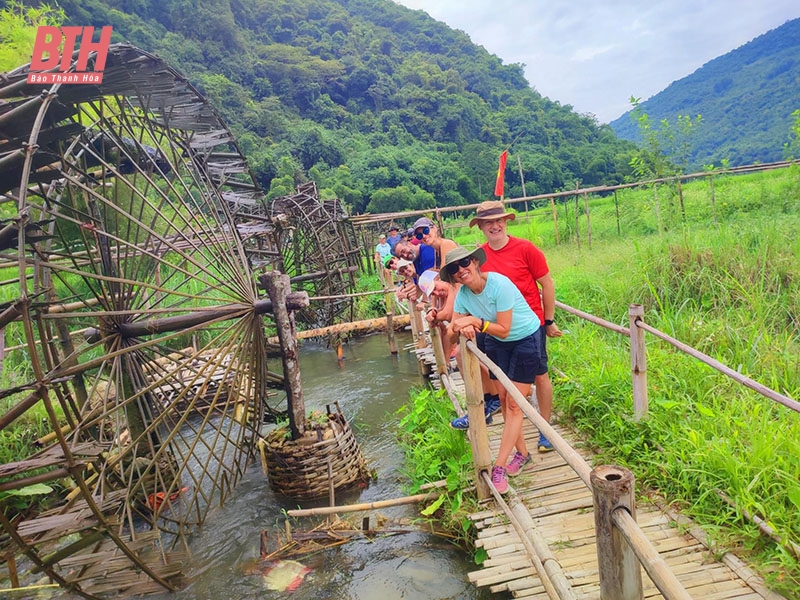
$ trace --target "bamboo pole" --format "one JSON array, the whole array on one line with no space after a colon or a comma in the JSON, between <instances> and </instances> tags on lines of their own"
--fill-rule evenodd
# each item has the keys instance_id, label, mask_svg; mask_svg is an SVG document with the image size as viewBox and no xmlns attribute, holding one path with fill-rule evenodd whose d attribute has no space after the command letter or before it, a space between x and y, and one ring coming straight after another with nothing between
<instances>
[{"instance_id":1,"label":"bamboo pole","mask_svg":"<svg viewBox=\"0 0 800 600\"><path fill-rule=\"evenodd\" d=\"M576 243L579 251L581 246L580 238L579 215L579 196L577 191L579 188L579 183L580 182L576 181L575 186L576 191L574 195L574 207L575 213L574 217L575 223L575 231Z\"/></svg>"},{"instance_id":2,"label":"bamboo pole","mask_svg":"<svg viewBox=\"0 0 800 600\"><path fill-rule=\"evenodd\" d=\"M523 197L527 196L524 177L523 171L521 165L520 155L517 154L518 169L519 171L521 183L522 187ZM530 223L528 208L528 203L526 200L525 204L526 224Z\"/></svg>"},{"instance_id":3,"label":"bamboo pole","mask_svg":"<svg viewBox=\"0 0 800 600\"><path fill-rule=\"evenodd\" d=\"M659 237L663 237L663 230L661 213L659 199L657 191L657 183L653 183L654 202L654 206L656 214L657 220L657 225Z\"/></svg>"},{"instance_id":4,"label":"bamboo pole","mask_svg":"<svg viewBox=\"0 0 800 600\"><path fill-rule=\"evenodd\" d=\"M553 218L556 243L558 245L560 245L560 236L558 226L557 210L555 204L555 199L551 195L550 200L551 210Z\"/></svg>"},{"instance_id":5,"label":"bamboo pole","mask_svg":"<svg viewBox=\"0 0 800 600\"><path fill-rule=\"evenodd\" d=\"M599 466L592 470L590 477L593 497L595 532L601 600L640 600L644 597L640 565L636 555L627 543L618 528L614 526L613 514L620 508L635 520L635 487L633 474L628 470L614 466Z\"/></svg>"},{"instance_id":6,"label":"bamboo pole","mask_svg":"<svg viewBox=\"0 0 800 600\"><path fill-rule=\"evenodd\" d=\"M637 321L643 318L644 312L642 305L634 304L629 306L630 342L630 348L633 390L634 421L638 422L648 412L647 367L647 362L645 338L645 331L637 326Z\"/></svg>"},{"instance_id":7,"label":"bamboo pole","mask_svg":"<svg viewBox=\"0 0 800 600\"><path fill-rule=\"evenodd\" d=\"M620 217L619 212L619 206L618 195L617 190L614 190L614 197L615 209L616 221L618 236L621 237Z\"/></svg>"},{"instance_id":8,"label":"bamboo pole","mask_svg":"<svg viewBox=\"0 0 800 600\"><path fill-rule=\"evenodd\" d=\"M393 322L393 306L394 298L392 292L389 288L386 288L384 299L386 310L386 328L388 345L389 345L390 354L397 355L398 351L395 339L394 332L395 325ZM411 317L409 314L409 322L411 321Z\"/></svg>"},{"instance_id":9,"label":"bamboo pole","mask_svg":"<svg viewBox=\"0 0 800 600\"><path fill-rule=\"evenodd\" d=\"M441 492L438 488L425 493L398 498L367 503L361 503L350 505L331 506L306 509L295 509L286 511L287 515L291 517L299 517L328 515L336 513L342 513L357 512L421 502L437 497Z\"/></svg>"},{"instance_id":10,"label":"bamboo pole","mask_svg":"<svg viewBox=\"0 0 800 600\"><path fill-rule=\"evenodd\" d=\"M280 343L284 375L284 383L287 395L289 424L293 439L299 439L305 433L305 409L302 385L300 375L297 341L294 320L287 306L287 300L291 287L289 276L276 271L270 271L263 276L274 308L274 318Z\"/></svg>"},{"instance_id":11,"label":"bamboo pole","mask_svg":"<svg viewBox=\"0 0 800 600\"><path fill-rule=\"evenodd\" d=\"M587 240L588 248L591 249L592 243L592 237L590 217L590 213L588 195L585 191L584 194L584 203L585 213L587 220Z\"/></svg>"},{"instance_id":12,"label":"bamboo pole","mask_svg":"<svg viewBox=\"0 0 800 600\"><path fill-rule=\"evenodd\" d=\"M462 348L463 378L469 421L469 428L478 499L482 500L491 497L491 489L482 476L481 472L490 472L492 465L492 457L489 446L484 413L483 394L479 361L473 353L467 350L467 339L461 334L459 342Z\"/></svg>"},{"instance_id":13,"label":"bamboo pole","mask_svg":"<svg viewBox=\"0 0 800 600\"><path fill-rule=\"evenodd\" d=\"M387 318L383 317L378 318L362 320L344 323L340 323L329 326L307 330L297 332L296 337L299 340L317 337L323 337L332 334L341 334L355 332L383 331L386 327ZM409 315L399 315L392 318L391 323L393 330L407 326L409 323ZM267 341L271 344L278 344L279 340L277 336L270 336Z\"/></svg>"},{"instance_id":14,"label":"bamboo pole","mask_svg":"<svg viewBox=\"0 0 800 600\"><path fill-rule=\"evenodd\" d=\"M686 225L686 215L682 185L680 177L677 181L678 190L679 194L679 199L681 211L682 220L682 224Z\"/></svg>"},{"instance_id":15,"label":"bamboo pole","mask_svg":"<svg viewBox=\"0 0 800 600\"><path fill-rule=\"evenodd\" d=\"M430 326L431 343L434 353L437 372L440 377L448 373L448 366L443 347L441 331L438 325L435 323Z\"/></svg>"},{"instance_id":16,"label":"bamboo pole","mask_svg":"<svg viewBox=\"0 0 800 600\"><path fill-rule=\"evenodd\" d=\"M715 198L714 177L713 173L709 175L710 189L712 209L713 219L715 225L718 225Z\"/></svg>"}]
</instances>

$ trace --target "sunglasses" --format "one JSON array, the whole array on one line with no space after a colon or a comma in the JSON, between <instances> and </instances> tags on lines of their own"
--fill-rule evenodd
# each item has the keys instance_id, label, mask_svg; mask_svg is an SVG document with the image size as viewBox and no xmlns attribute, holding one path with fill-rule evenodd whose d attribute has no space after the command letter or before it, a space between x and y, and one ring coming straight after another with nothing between
<instances>
[{"instance_id":1,"label":"sunglasses","mask_svg":"<svg viewBox=\"0 0 800 600\"><path fill-rule=\"evenodd\" d=\"M447 273L452 276L456 274L460 268L468 268L472 261L472 257L467 256L463 258L456 262L447 265L446 268Z\"/></svg>"},{"instance_id":2,"label":"sunglasses","mask_svg":"<svg viewBox=\"0 0 800 600\"><path fill-rule=\"evenodd\" d=\"M424 236L429 234L430 232L430 227L423 227L420 231L415 233L415 235L416 239L421 240L422 240Z\"/></svg>"}]
</instances>

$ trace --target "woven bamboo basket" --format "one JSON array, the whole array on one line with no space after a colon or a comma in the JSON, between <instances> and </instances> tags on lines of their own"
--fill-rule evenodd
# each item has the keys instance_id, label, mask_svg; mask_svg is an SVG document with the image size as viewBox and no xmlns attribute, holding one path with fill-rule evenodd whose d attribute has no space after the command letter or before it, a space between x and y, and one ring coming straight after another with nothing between
<instances>
[{"instance_id":1,"label":"woven bamboo basket","mask_svg":"<svg viewBox=\"0 0 800 600\"><path fill-rule=\"evenodd\" d=\"M354 435L337 404L334 412L327 406L327 418L311 420L304 436L296 440L289 439L287 427L277 428L268 434L263 445L267 473L271 486L276 492L297 500L307 500L327 496L331 485L337 490L368 481L370 477L367 466Z\"/></svg>"}]
</instances>

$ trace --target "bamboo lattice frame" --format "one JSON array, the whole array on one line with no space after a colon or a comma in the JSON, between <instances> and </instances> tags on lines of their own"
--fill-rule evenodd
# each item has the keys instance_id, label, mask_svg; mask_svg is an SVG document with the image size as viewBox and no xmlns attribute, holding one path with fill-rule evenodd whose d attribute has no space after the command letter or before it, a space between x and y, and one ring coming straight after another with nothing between
<instances>
[{"instance_id":1,"label":"bamboo lattice frame","mask_svg":"<svg viewBox=\"0 0 800 600\"><path fill-rule=\"evenodd\" d=\"M263 314L270 311L270 302L260 299L250 264L278 256L278 230L268 215L258 187L229 130L202 96L179 74L155 56L126 44L111 45L101 85L27 85L27 65L0 77L0 193L11 217L0 228L0 263L19 275L1 283L0 328L17 351L5 358L5 367L20 373L23 381L0 390L0 430L25 426L34 415L45 415L53 430L25 460L0 466L0 493L15 493L35 483L50 483L63 500L40 514L0 511L0 575L23 587L44 575L86 598L114 593L148 593L180 586L188 534L229 496L253 456L269 393L282 377L267 370Z\"/></svg>"}]
</instances>

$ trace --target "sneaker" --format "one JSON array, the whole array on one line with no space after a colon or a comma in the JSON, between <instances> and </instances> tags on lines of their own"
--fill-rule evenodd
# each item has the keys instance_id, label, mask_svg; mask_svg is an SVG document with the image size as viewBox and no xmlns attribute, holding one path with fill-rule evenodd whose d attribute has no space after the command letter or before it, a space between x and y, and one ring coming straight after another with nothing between
<instances>
[{"instance_id":1,"label":"sneaker","mask_svg":"<svg viewBox=\"0 0 800 600\"><path fill-rule=\"evenodd\" d=\"M496 396L486 396L484 399L484 406L485 416L489 417L499 411L501 408L499 397L495 395ZM487 419L487 423L491 422Z\"/></svg>"},{"instance_id":2,"label":"sneaker","mask_svg":"<svg viewBox=\"0 0 800 600\"><path fill-rule=\"evenodd\" d=\"M538 452L543 453L552 452L554 448L547 438L542 434L540 433L538 444Z\"/></svg>"},{"instance_id":3,"label":"sneaker","mask_svg":"<svg viewBox=\"0 0 800 600\"><path fill-rule=\"evenodd\" d=\"M452 420L450 424L452 428L461 430L465 430L469 429L469 423L468 414L465 414L462 416ZM492 414L485 409L485 422L488 426L493 423L493 419Z\"/></svg>"},{"instance_id":4,"label":"sneaker","mask_svg":"<svg viewBox=\"0 0 800 600\"><path fill-rule=\"evenodd\" d=\"M506 465L506 469L508 476L515 476L519 474L525 466L531 462L532 458L530 454L524 455L517 451L510 462Z\"/></svg>"},{"instance_id":5,"label":"sneaker","mask_svg":"<svg viewBox=\"0 0 800 600\"><path fill-rule=\"evenodd\" d=\"M495 466L492 468L491 479L492 483L497 491L501 494L507 493L509 487L506 469L501 466Z\"/></svg>"},{"instance_id":6,"label":"sneaker","mask_svg":"<svg viewBox=\"0 0 800 600\"><path fill-rule=\"evenodd\" d=\"M450 425L453 428L459 430L469 430L469 423L468 414L464 414L463 416L455 418L456 419L451 420Z\"/></svg>"}]
</instances>

